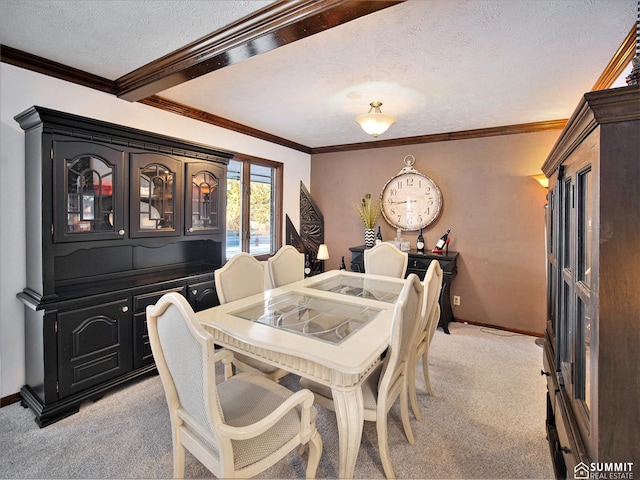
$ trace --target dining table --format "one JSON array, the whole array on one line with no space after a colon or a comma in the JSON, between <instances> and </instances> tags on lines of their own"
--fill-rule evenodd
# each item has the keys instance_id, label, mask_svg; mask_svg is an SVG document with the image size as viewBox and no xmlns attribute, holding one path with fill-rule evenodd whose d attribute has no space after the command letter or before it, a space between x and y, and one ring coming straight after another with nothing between
<instances>
[{"instance_id":1,"label":"dining table","mask_svg":"<svg viewBox=\"0 0 640 480\"><path fill-rule=\"evenodd\" d=\"M254 358L331 388L337 422L339 441L339 478L353 478L364 422L364 411L361 385L381 361L388 346L396 301L405 283L404 279L340 270L333 270L286 285L198 312L197 317L206 330L211 333L216 344L228 349Z\"/></svg>"}]
</instances>

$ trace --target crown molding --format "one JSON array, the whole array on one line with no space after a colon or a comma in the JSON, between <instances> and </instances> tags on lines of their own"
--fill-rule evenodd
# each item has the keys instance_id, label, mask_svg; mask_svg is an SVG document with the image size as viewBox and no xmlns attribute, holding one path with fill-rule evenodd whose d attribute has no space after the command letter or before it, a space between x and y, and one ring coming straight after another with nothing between
<instances>
[{"instance_id":1,"label":"crown molding","mask_svg":"<svg viewBox=\"0 0 640 480\"><path fill-rule=\"evenodd\" d=\"M636 30L639 24L636 22L623 42L593 87L592 91L604 90L610 88L616 80L623 72L635 56L636 40Z\"/></svg>"},{"instance_id":2,"label":"crown molding","mask_svg":"<svg viewBox=\"0 0 640 480\"><path fill-rule=\"evenodd\" d=\"M114 82L105 78L37 56L4 45L0 45L0 61L5 63L53 77L115 95L116 91Z\"/></svg>"},{"instance_id":3,"label":"crown molding","mask_svg":"<svg viewBox=\"0 0 640 480\"><path fill-rule=\"evenodd\" d=\"M209 113L198 109L194 108L155 95L143 99L138 102L147 105L172 113L197 120L203 122L257 138L310 154L312 150L308 147L288 140L247 126Z\"/></svg>"},{"instance_id":4,"label":"crown molding","mask_svg":"<svg viewBox=\"0 0 640 480\"><path fill-rule=\"evenodd\" d=\"M473 139L486 137L538 132L542 131L563 129L567 122L566 118L558 120L554 120L485 128L453 132L424 135L385 140L321 147L311 149L311 154L318 154L389 147L403 146L417 144Z\"/></svg>"}]
</instances>

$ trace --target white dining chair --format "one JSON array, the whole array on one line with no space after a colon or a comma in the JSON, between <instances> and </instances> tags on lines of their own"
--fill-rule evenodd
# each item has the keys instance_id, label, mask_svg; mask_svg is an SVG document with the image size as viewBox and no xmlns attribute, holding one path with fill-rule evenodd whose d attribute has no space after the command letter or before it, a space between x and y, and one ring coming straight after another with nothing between
<instances>
[{"instance_id":1,"label":"white dining chair","mask_svg":"<svg viewBox=\"0 0 640 480\"><path fill-rule=\"evenodd\" d=\"M387 242L383 242L369 249L364 249L364 267L365 273L377 274L399 278L404 278L407 270L408 260L408 253L402 251L392 244Z\"/></svg>"},{"instance_id":2,"label":"white dining chair","mask_svg":"<svg viewBox=\"0 0 640 480\"><path fill-rule=\"evenodd\" d=\"M265 291L265 268L263 263L248 253L242 252L234 256L221 268L214 271L216 291L221 305ZM235 353L233 360L234 367L242 371L248 371L259 372L272 380L277 381L289 373L272 365L243 354Z\"/></svg>"},{"instance_id":3,"label":"white dining chair","mask_svg":"<svg viewBox=\"0 0 640 480\"><path fill-rule=\"evenodd\" d=\"M307 478L315 477L322 451L322 439L315 426L316 411L313 405L313 394L305 389L295 393L257 373L241 373L216 384L215 362L231 362L233 353L226 350L215 351L212 337L198 321L192 308L182 295L173 292L162 296L155 306L147 307L147 320L151 348L164 389L169 409L173 446L173 478L183 478L186 449L218 478L248 478L262 472L288 455L299 446L308 447Z\"/></svg>"},{"instance_id":4,"label":"white dining chair","mask_svg":"<svg viewBox=\"0 0 640 480\"><path fill-rule=\"evenodd\" d=\"M387 422L388 412L400 396L401 417L405 434L410 444L415 444L409 418L407 379L407 362L413 362L414 342L416 331L416 320L422 305L423 286L416 274L409 274L396 303L391 329L389 346L383 360L365 380L362 386L362 392L364 408L364 421L376 421L376 426L381 462L387 478L395 478L389 451ZM331 410L335 410L332 394L330 387L303 378L300 382L301 388L309 389L314 393L316 404Z\"/></svg>"},{"instance_id":5,"label":"white dining chair","mask_svg":"<svg viewBox=\"0 0 640 480\"><path fill-rule=\"evenodd\" d=\"M418 333L416 337L413 362L407 362L409 397L415 419L422 420L422 416L418 405L415 376L417 363L422 359L423 373L427 392L430 396L434 395L430 380L428 359L429 355L429 348L439 321L440 313L439 299L442 287L443 272L438 260L432 260L428 268L423 281L424 295L417 326Z\"/></svg>"},{"instance_id":6,"label":"white dining chair","mask_svg":"<svg viewBox=\"0 0 640 480\"><path fill-rule=\"evenodd\" d=\"M300 280L304 279L304 254L300 252L294 247L289 244L280 248L276 254L267 260L267 269L270 283L272 288L276 288Z\"/></svg>"}]
</instances>

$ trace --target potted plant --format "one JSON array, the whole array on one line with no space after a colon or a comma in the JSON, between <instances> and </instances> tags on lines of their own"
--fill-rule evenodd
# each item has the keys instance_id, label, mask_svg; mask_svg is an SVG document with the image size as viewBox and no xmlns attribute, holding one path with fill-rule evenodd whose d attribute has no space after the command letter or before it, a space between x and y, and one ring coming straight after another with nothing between
<instances>
[{"instance_id":1,"label":"potted plant","mask_svg":"<svg viewBox=\"0 0 640 480\"><path fill-rule=\"evenodd\" d=\"M381 211L381 206L379 201L372 199L371 193L367 193L361 200L360 204L355 207L365 229L365 248L370 248L374 246L375 242L375 233L374 228L378 217Z\"/></svg>"}]
</instances>

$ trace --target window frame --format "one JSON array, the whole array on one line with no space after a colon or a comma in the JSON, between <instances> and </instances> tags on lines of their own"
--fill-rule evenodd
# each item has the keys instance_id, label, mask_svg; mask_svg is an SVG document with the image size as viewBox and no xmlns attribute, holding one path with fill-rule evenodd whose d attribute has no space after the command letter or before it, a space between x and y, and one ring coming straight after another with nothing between
<instances>
[{"instance_id":1,"label":"window frame","mask_svg":"<svg viewBox=\"0 0 640 480\"><path fill-rule=\"evenodd\" d=\"M274 169L274 177L272 187L274 191L274 201L273 210L274 214L273 225L274 232L270 252L266 254L254 255L258 260L265 260L272 256L280 247L282 243L283 209L283 188L284 164L280 162L274 161L237 152L231 160L236 161L241 163L241 214L240 237L239 243L240 251L250 253L250 201L251 165L257 165ZM228 254L225 250L225 256Z\"/></svg>"}]
</instances>

